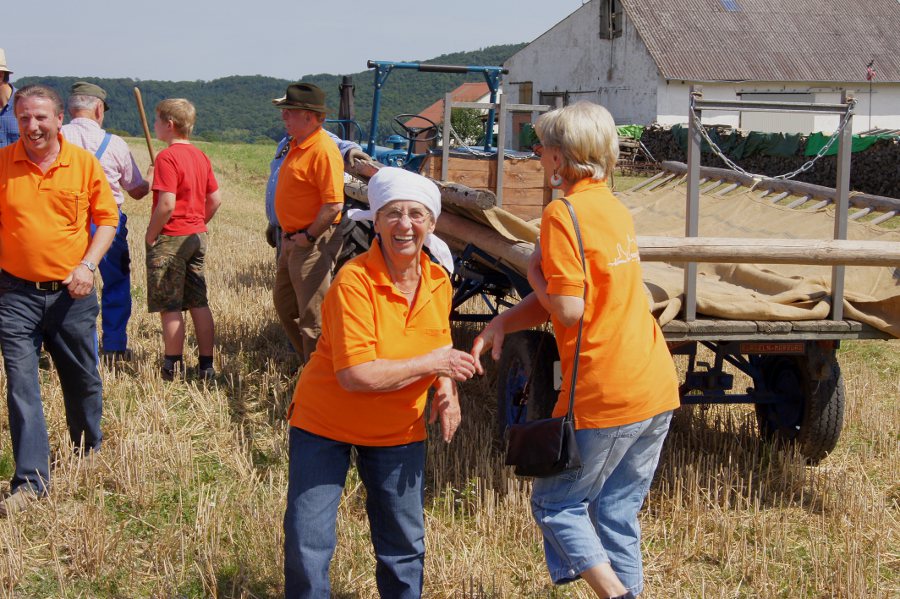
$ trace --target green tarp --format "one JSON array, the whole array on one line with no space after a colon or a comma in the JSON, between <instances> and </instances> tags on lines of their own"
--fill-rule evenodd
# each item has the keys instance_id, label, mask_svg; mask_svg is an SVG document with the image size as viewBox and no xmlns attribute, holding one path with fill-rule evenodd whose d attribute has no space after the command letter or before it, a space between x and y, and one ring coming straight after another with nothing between
<instances>
[{"instance_id":1,"label":"green tarp","mask_svg":"<svg viewBox=\"0 0 900 599\"><path fill-rule=\"evenodd\" d=\"M644 130L644 127L639 125L625 125L621 126L617 126L617 133L620 138L629 138L637 140L640 140Z\"/></svg>"},{"instance_id":2,"label":"green tarp","mask_svg":"<svg viewBox=\"0 0 900 599\"><path fill-rule=\"evenodd\" d=\"M886 139L894 136L888 135L881 135L865 136L853 135L852 140L851 151L854 153L863 151L867 149L880 139ZM805 152L806 156L815 156L819 151L829 140L831 136L818 132L810 135L807 141ZM836 155L838 150L838 143L836 140L824 155Z\"/></svg>"},{"instance_id":3,"label":"green tarp","mask_svg":"<svg viewBox=\"0 0 900 599\"><path fill-rule=\"evenodd\" d=\"M750 157L759 154L774 156L792 156L797 155L801 140L801 134L764 133L754 132L744 135L737 131L721 132L717 129L707 129L709 136L727 157L737 160ZM688 132L687 126L677 124L672 126L671 131L680 148L686 152ZM710 152L709 144L703 139L702 152Z\"/></svg>"}]
</instances>

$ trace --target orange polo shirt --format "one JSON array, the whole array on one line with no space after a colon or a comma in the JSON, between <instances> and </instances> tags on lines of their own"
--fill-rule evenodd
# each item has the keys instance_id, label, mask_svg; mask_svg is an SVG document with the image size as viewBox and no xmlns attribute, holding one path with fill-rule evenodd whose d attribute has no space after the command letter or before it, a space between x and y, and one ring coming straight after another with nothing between
<instances>
[{"instance_id":1,"label":"orange polo shirt","mask_svg":"<svg viewBox=\"0 0 900 599\"><path fill-rule=\"evenodd\" d=\"M14 145L0 149L0 269L20 278L39 282L65 279L84 257L90 242L90 221L99 226L106 225L116 227L118 223L118 209L102 167L92 154L68 142L59 135L60 151L56 160L44 174L28 157L21 139Z\"/></svg>"},{"instance_id":2,"label":"orange polo shirt","mask_svg":"<svg viewBox=\"0 0 900 599\"><path fill-rule=\"evenodd\" d=\"M344 203L344 180L343 159L336 145L321 128L299 143L294 139L279 172L275 195L275 210L280 226L284 231L292 232L307 228L315 219L323 203ZM340 222L340 214L335 219L335 223Z\"/></svg>"},{"instance_id":3,"label":"orange polo shirt","mask_svg":"<svg viewBox=\"0 0 900 599\"><path fill-rule=\"evenodd\" d=\"M605 183L585 179L576 184L568 196L578 218L586 254L587 274L582 266L571 216L562 201L551 202L544 210L541 223L542 270L547 280L549 294L582 297L587 286L581 354L577 376L575 402L576 428L604 428L638 422L679 406L678 383L675 367L658 324L651 314L644 290L635 230L630 213L612 194ZM554 318L553 324L562 364L562 387L553 415L562 417L567 411L578 324L567 328Z\"/></svg>"},{"instance_id":4,"label":"orange polo shirt","mask_svg":"<svg viewBox=\"0 0 900 599\"><path fill-rule=\"evenodd\" d=\"M404 298L391 283L379 244L376 240L368 252L351 260L341 268L326 295L322 307L322 333L315 351L300 376L288 414L290 425L333 440L366 446L392 446L423 440L426 435L424 417L428 389L437 377L425 377L401 389L389 392L348 392L340 386L335 373L339 370L378 359L404 359L422 355L452 343L449 324L453 288L445 271L422 254L421 261L422 276L416 300L411 309Z\"/></svg>"}]
</instances>

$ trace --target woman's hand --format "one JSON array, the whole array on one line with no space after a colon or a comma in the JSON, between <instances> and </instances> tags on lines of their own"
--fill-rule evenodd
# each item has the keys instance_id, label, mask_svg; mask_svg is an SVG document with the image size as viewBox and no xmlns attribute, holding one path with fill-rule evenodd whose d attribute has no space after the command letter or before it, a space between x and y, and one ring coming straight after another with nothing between
<instances>
[{"instance_id":1,"label":"woman's hand","mask_svg":"<svg viewBox=\"0 0 900 599\"><path fill-rule=\"evenodd\" d=\"M484 369L481 363L480 356L489 349L492 349L491 356L496 361L500 360L505 333L499 317L494 317L476 338L473 343L471 351L471 355L474 360L476 371L479 375L484 375Z\"/></svg>"},{"instance_id":2,"label":"woman's hand","mask_svg":"<svg viewBox=\"0 0 900 599\"><path fill-rule=\"evenodd\" d=\"M450 443L461 421L461 413L456 385L453 381L445 377L439 377L434 385L435 390L430 409L429 425L439 419L442 432L442 437L445 442Z\"/></svg>"},{"instance_id":3,"label":"woman's hand","mask_svg":"<svg viewBox=\"0 0 900 599\"><path fill-rule=\"evenodd\" d=\"M434 350L429 354L429 358L433 365L435 370L435 374L439 377L447 377L455 381L462 382L472 378L476 371L475 360L471 354L455 349L450 345Z\"/></svg>"}]
</instances>

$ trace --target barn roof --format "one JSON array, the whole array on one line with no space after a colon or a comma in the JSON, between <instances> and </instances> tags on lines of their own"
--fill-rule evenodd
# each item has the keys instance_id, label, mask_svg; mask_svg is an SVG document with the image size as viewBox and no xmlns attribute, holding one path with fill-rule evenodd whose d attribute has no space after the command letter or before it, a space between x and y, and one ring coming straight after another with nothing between
<instances>
[{"instance_id":1,"label":"barn roof","mask_svg":"<svg viewBox=\"0 0 900 599\"><path fill-rule=\"evenodd\" d=\"M672 80L707 81L746 81L866 82L867 65L873 58L877 82L900 82L900 0L620 0L628 17L645 44L664 78Z\"/></svg>"}]
</instances>

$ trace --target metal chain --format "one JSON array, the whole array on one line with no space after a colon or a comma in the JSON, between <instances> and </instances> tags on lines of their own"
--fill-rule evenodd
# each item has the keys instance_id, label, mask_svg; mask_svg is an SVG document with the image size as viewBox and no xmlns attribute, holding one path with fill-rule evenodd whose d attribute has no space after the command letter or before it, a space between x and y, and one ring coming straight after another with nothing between
<instances>
[{"instance_id":1,"label":"metal chain","mask_svg":"<svg viewBox=\"0 0 900 599\"><path fill-rule=\"evenodd\" d=\"M838 127L825 144L814 157L795 170L788 173L772 177L748 172L728 158L719 147L711 138L702 124L694 103L695 98L691 97L690 109L703 139L708 143L714 154L733 170L750 177L757 179L763 179L767 178L788 180L810 169L820 158L824 156L843 131L854 112L856 104L856 99L850 100L847 110L842 117Z\"/></svg>"}]
</instances>

